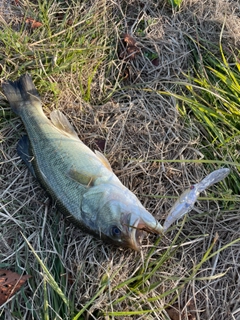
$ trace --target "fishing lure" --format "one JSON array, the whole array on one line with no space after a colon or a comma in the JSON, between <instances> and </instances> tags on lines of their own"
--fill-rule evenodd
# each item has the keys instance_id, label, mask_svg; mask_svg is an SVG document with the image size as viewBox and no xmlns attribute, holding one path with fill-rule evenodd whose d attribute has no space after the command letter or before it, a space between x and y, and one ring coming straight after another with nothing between
<instances>
[{"instance_id":1,"label":"fishing lure","mask_svg":"<svg viewBox=\"0 0 240 320\"><path fill-rule=\"evenodd\" d=\"M228 176L230 169L226 168L222 168L212 172L208 175L200 182L191 186L191 187L184 191L183 193L177 200L171 209L167 217L163 226L164 233L176 220L178 220L191 211L194 207L194 205L198 198L199 194L214 184L219 182Z\"/></svg>"}]
</instances>

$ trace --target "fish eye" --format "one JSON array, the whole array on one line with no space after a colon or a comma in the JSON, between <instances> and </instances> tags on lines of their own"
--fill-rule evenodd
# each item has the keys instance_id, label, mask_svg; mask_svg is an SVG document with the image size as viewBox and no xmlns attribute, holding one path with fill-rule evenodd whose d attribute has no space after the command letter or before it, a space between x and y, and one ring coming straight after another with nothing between
<instances>
[{"instance_id":1,"label":"fish eye","mask_svg":"<svg viewBox=\"0 0 240 320\"><path fill-rule=\"evenodd\" d=\"M112 236L119 237L121 234L121 230L116 226L112 226L111 232Z\"/></svg>"}]
</instances>

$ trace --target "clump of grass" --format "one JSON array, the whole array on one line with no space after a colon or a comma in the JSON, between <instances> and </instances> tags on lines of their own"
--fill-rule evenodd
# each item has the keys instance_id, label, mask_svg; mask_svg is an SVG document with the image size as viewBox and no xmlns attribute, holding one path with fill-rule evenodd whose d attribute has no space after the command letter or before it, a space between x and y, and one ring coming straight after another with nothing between
<instances>
[{"instance_id":1,"label":"clump of grass","mask_svg":"<svg viewBox=\"0 0 240 320\"><path fill-rule=\"evenodd\" d=\"M182 276L180 277L172 272L168 265L169 261L173 262L174 257L181 247L186 245L179 238L182 229L180 229L169 246L161 250L162 254L158 256L156 250L156 246L150 249L139 269L134 271L128 278L123 281L118 281L119 274L125 266L126 262L119 266L117 270L112 273L106 272L101 277L98 288L93 296L77 311L73 303L73 296L69 296L67 289L67 278L61 263L57 262L57 257L51 262L49 258L41 259L28 240L24 238L31 251L34 255L40 267L43 280L37 291L42 287L43 291L43 301L39 295L39 307L41 307L41 315L34 310L32 311L35 319L51 319L55 317L62 319L80 320L85 318L87 314L97 317L97 319L103 319L107 316L117 317L140 316L149 315L151 319L157 316L168 317L166 308L178 300L181 293L192 281L208 281L219 279L224 276L226 272L223 272L209 276L201 276L201 267L209 261L231 246L240 241L240 239L237 239L216 250L213 250L218 240L218 236L215 237L206 252L202 252L202 257L197 266L193 264L191 268L187 270L182 270ZM98 310L95 309L94 315L91 312L91 305L98 304L97 299L104 294L104 306ZM122 293L115 299L111 298L118 292ZM162 285L165 284L165 289L162 293ZM122 309L123 305L127 306L127 310ZM168 304L162 303L167 298ZM160 240L159 238L155 244L157 246ZM27 306L29 304L24 294ZM170 283L174 281L174 288ZM54 270L60 266L60 270ZM52 267L48 268L50 262ZM66 279L65 283L62 279Z\"/></svg>"},{"instance_id":2,"label":"clump of grass","mask_svg":"<svg viewBox=\"0 0 240 320\"><path fill-rule=\"evenodd\" d=\"M161 94L174 97L178 100L177 107L179 112L186 120L188 124L195 123L200 130L201 146L198 150L209 160L218 162L224 164L231 165L236 170L232 177L232 181L231 186L234 193L238 195L240 191L239 176L239 162L240 150L239 146L240 128L240 80L239 71L240 69L239 56L240 51L236 49L235 51L228 49L228 57L227 59L220 41L219 50L219 55L214 54L199 43L194 42L195 46L199 49L195 54L195 60L192 64L192 70L188 74L184 74L186 81L183 82L177 81L171 83L176 86L174 90L164 91L156 91ZM151 89L145 88L144 91L152 91ZM183 93L182 94L176 93L176 90Z\"/></svg>"},{"instance_id":3,"label":"clump of grass","mask_svg":"<svg viewBox=\"0 0 240 320\"><path fill-rule=\"evenodd\" d=\"M96 97L97 90L92 90L92 82L107 56L108 44L111 32L111 7L107 7L104 1L100 1L97 5L90 1L74 1L69 4L59 1L39 1L35 4L26 3L21 6L21 15L17 10L18 24L5 24L0 30L0 39L1 43L0 50L1 76L5 79L11 76L12 79L16 78L24 73L29 72L33 75L40 91L43 92L47 91L53 93L56 98L58 96L60 89L55 81L55 77L66 77L66 74L75 74L79 81L78 88L73 88L80 91L84 100L89 101L93 99L93 91L95 101L100 100L101 93L100 89ZM31 23L27 23L29 17L43 24L40 27L32 28Z\"/></svg>"},{"instance_id":4,"label":"clump of grass","mask_svg":"<svg viewBox=\"0 0 240 320\"><path fill-rule=\"evenodd\" d=\"M179 110L183 116L188 116L195 121L202 134L201 139L202 143L201 152L206 155L208 159L214 159L232 163L236 171L232 176L232 181L231 186L234 193L239 195L240 191L239 177L240 167L239 162L240 150L239 146L240 138L240 78L239 74L240 68L239 57L234 52L229 50L228 60L220 42L219 51L219 57L202 47L198 54L197 62L194 69L194 76L188 75L189 82L180 84L186 89L186 94L180 99L182 102L179 107ZM239 55L240 51L236 51Z\"/></svg>"}]
</instances>

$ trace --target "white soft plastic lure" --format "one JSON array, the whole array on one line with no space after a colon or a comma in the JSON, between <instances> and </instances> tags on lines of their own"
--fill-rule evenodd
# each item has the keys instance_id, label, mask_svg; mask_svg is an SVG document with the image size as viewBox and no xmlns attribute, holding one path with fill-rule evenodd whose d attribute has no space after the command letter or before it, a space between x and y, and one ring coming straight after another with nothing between
<instances>
[{"instance_id":1,"label":"white soft plastic lure","mask_svg":"<svg viewBox=\"0 0 240 320\"><path fill-rule=\"evenodd\" d=\"M200 182L191 186L190 188L183 192L184 193L180 196L171 209L167 217L163 226L164 233L175 221L179 219L192 210L197 199L200 193L206 189L214 184L219 182L225 178L230 173L230 169L226 168L222 168L212 172L208 175Z\"/></svg>"}]
</instances>

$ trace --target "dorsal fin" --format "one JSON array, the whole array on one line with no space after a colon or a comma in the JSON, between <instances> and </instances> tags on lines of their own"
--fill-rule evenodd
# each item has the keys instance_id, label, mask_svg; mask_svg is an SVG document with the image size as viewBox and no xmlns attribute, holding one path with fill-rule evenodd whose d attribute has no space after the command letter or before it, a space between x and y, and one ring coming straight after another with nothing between
<instances>
[{"instance_id":1,"label":"dorsal fin","mask_svg":"<svg viewBox=\"0 0 240 320\"><path fill-rule=\"evenodd\" d=\"M67 133L76 139L76 138L81 141L78 136L73 127L70 123L66 117L62 112L58 110L55 110L51 112L50 117L51 120L54 125L55 126L60 130L66 133Z\"/></svg>"},{"instance_id":2,"label":"dorsal fin","mask_svg":"<svg viewBox=\"0 0 240 320\"><path fill-rule=\"evenodd\" d=\"M111 165L110 164L106 157L100 152L96 150L95 149L95 153L98 158L101 162L108 170L112 171Z\"/></svg>"}]
</instances>

